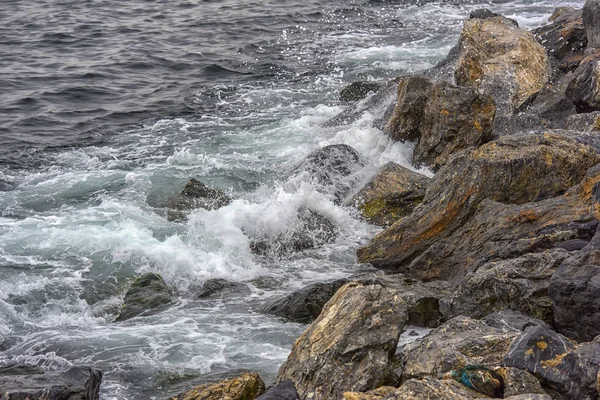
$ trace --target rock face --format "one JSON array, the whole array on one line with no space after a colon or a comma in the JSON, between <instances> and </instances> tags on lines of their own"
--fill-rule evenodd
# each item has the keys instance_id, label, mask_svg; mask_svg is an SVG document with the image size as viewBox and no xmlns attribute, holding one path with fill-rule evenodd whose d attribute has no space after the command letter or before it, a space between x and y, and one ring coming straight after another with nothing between
<instances>
[{"instance_id":1,"label":"rock face","mask_svg":"<svg viewBox=\"0 0 600 400\"><path fill-rule=\"evenodd\" d=\"M202 208L209 210L220 208L229 204L232 200L226 194L219 190L207 186L196 179L192 178L187 183L181 193L171 198L167 205L167 219L172 220L181 220L185 219L188 212L195 209Z\"/></svg>"},{"instance_id":2,"label":"rock face","mask_svg":"<svg viewBox=\"0 0 600 400\"><path fill-rule=\"evenodd\" d=\"M256 400L301 400L291 380L286 380L279 383L271 388L264 394L257 398Z\"/></svg>"},{"instance_id":3,"label":"rock face","mask_svg":"<svg viewBox=\"0 0 600 400\"><path fill-rule=\"evenodd\" d=\"M339 288L348 283L347 279L335 280L337 281L313 284L298 290L285 297L277 300L265 308L265 312L271 314L298 322L309 322L317 318L325 305L331 298Z\"/></svg>"},{"instance_id":4,"label":"rock face","mask_svg":"<svg viewBox=\"0 0 600 400\"><path fill-rule=\"evenodd\" d=\"M277 380L280 382L289 379L293 381L301 398L322 399L341 398L344 391L367 391L394 382L394 373L390 363L406 319L406 305L395 292L379 284L363 284L352 282L342 287L326 305L319 317L313 322L294 344L287 360L280 368Z\"/></svg>"},{"instance_id":5,"label":"rock face","mask_svg":"<svg viewBox=\"0 0 600 400\"><path fill-rule=\"evenodd\" d=\"M483 19L470 19L466 21L459 42L460 51L455 74L456 83L461 86L470 86L483 89L491 93L498 108L504 111L515 110L529 97L540 90L549 78L549 61L545 50L535 39L531 33L518 27L510 20L501 16Z\"/></svg>"},{"instance_id":6,"label":"rock face","mask_svg":"<svg viewBox=\"0 0 600 400\"><path fill-rule=\"evenodd\" d=\"M588 40L588 47L593 48L600 48L600 1L596 0L587 0L584 6L583 11L583 18Z\"/></svg>"},{"instance_id":7,"label":"rock face","mask_svg":"<svg viewBox=\"0 0 600 400\"><path fill-rule=\"evenodd\" d=\"M553 273L570 254L563 249L558 249L545 252L526 254L518 258L488 263L467 274L465 278L460 284L458 289L451 297L447 306L443 311L446 316L451 317L462 315L474 318L482 318L490 313L507 309L519 311L540 319L548 323L553 323L552 302L548 295L548 287Z\"/></svg>"},{"instance_id":8,"label":"rock face","mask_svg":"<svg viewBox=\"0 0 600 400\"><path fill-rule=\"evenodd\" d=\"M402 381L415 378L420 379L426 377L437 377L453 370L460 370L468 364L492 367L500 364L513 339L519 335L518 331L505 331L489 326L484 322L461 316L454 318L432 331L419 343L415 345L409 345L402 349L401 358L404 363L402 375Z\"/></svg>"},{"instance_id":9,"label":"rock face","mask_svg":"<svg viewBox=\"0 0 600 400\"><path fill-rule=\"evenodd\" d=\"M565 95L576 107L579 112L587 112L600 110L600 53L595 53L585 58L579 65L575 71L566 91Z\"/></svg>"},{"instance_id":10,"label":"rock face","mask_svg":"<svg viewBox=\"0 0 600 400\"><path fill-rule=\"evenodd\" d=\"M537 325L528 329L515 340L504 359L504 366L527 370L539 378L545 388L557 393L559 398L578 399L597 399L596 380L599 365L585 355L576 351L575 346L564 337L553 331L548 327L543 325Z\"/></svg>"},{"instance_id":11,"label":"rock face","mask_svg":"<svg viewBox=\"0 0 600 400\"><path fill-rule=\"evenodd\" d=\"M240 376L222 381L212 384L205 384L197 386L185 392L170 398L171 400L254 400L265 392L265 387L264 383L258 374L254 373L245 373Z\"/></svg>"},{"instance_id":12,"label":"rock face","mask_svg":"<svg viewBox=\"0 0 600 400\"><path fill-rule=\"evenodd\" d=\"M597 232L592 241L581 252L574 254L563 262L554 274L550 283L549 294L553 301L555 323L559 331L575 339L588 341L600 334L600 236ZM595 186L594 190L598 190Z\"/></svg>"},{"instance_id":13,"label":"rock face","mask_svg":"<svg viewBox=\"0 0 600 400\"><path fill-rule=\"evenodd\" d=\"M356 205L365 219L370 223L381 226L388 226L397 220L411 213L415 206L421 202L424 196L427 185L430 179L423 175L411 171L395 163L391 162L381 168L377 173L348 203Z\"/></svg>"},{"instance_id":14,"label":"rock face","mask_svg":"<svg viewBox=\"0 0 600 400\"><path fill-rule=\"evenodd\" d=\"M381 84L376 82L362 81L360 82L355 82L343 88L340 94L340 100L346 102L358 101L364 99L371 93L377 92L381 88Z\"/></svg>"},{"instance_id":15,"label":"rock face","mask_svg":"<svg viewBox=\"0 0 600 400\"><path fill-rule=\"evenodd\" d=\"M0 399L5 400L34 399L47 400L98 400L102 376L102 372L88 368L80 367L75 367L65 370L44 372L37 367L27 366L10 366L0 368Z\"/></svg>"},{"instance_id":16,"label":"rock face","mask_svg":"<svg viewBox=\"0 0 600 400\"><path fill-rule=\"evenodd\" d=\"M394 112L386 131L394 140L409 141L417 141L413 156L413 164L418 165L424 164L436 169L447 163L450 155L462 149L483 144L490 139L496 108L490 96L480 94L468 88L454 86L445 82L435 84L424 77L410 77L401 79L398 85L398 98Z\"/></svg>"},{"instance_id":17,"label":"rock face","mask_svg":"<svg viewBox=\"0 0 600 400\"><path fill-rule=\"evenodd\" d=\"M582 10L566 9L559 13L555 12L552 23L533 30L533 33L538 42L546 48L548 55L556 60L558 68L564 72L575 70L583 58L585 49L587 45L587 37L583 22L583 15Z\"/></svg>"},{"instance_id":18,"label":"rock face","mask_svg":"<svg viewBox=\"0 0 600 400\"><path fill-rule=\"evenodd\" d=\"M155 312L173 302L173 294L160 275L153 273L146 273L135 280L126 294L124 299L124 303L121 312L115 321L124 321L139 315L150 315L153 311Z\"/></svg>"},{"instance_id":19,"label":"rock face","mask_svg":"<svg viewBox=\"0 0 600 400\"><path fill-rule=\"evenodd\" d=\"M556 243L579 238L580 231L589 230L589 225L582 221L596 220L590 208L591 195L583 187L569 195L538 201L564 193L570 187L581 181L587 170L600 160L593 149L555 134L502 137L475 150L459 154L434 177L426 192L424 200L412 213L375 237L370 244L358 250L358 261L370 263L377 268L407 273L420 279L452 278L462 276L473 264L516 257L520 255L553 247ZM560 235L563 230L571 231L566 237Z\"/></svg>"}]
</instances>

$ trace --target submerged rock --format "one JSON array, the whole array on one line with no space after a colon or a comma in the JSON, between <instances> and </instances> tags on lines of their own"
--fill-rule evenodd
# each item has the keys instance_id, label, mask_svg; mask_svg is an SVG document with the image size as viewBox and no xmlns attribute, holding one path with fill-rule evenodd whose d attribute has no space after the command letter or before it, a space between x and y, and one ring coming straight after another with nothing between
<instances>
[{"instance_id":1,"label":"submerged rock","mask_svg":"<svg viewBox=\"0 0 600 400\"><path fill-rule=\"evenodd\" d=\"M212 384L202 384L176 396L170 398L170 400L254 400L265 392L265 387L264 383L258 374L254 373L245 373L240 376L225 380Z\"/></svg>"},{"instance_id":2,"label":"submerged rock","mask_svg":"<svg viewBox=\"0 0 600 400\"><path fill-rule=\"evenodd\" d=\"M267 390L268 391L255 400L301 400L292 381L288 379L281 382L277 384L271 388Z\"/></svg>"},{"instance_id":3,"label":"submerged rock","mask_svg":"<svg viewBox=\"0 0 600 400\"><path fill-rule=\"evenodd\" d=\"M301 398L310 398L315 400L337 398L345 391L367 391L394 382L394 372L390 363L406 319L406 305L395 292L379 284L363 284L352 282L342 287L326 305L320 315L307 329L294 344L287 360L280 368L277 380L280 382L289 379L293 381Z\"/></svg>"},{"instance_id":4,"label":"submerged rock","mask_svg":"<svg viewBox=\"0 0 600 400\"><path fill-rule=\"evenodd\" d=\"M411 213L415 206L422 201L430 178L412 171L395 163L391 162L382 167L359 192L347 202L352 205L356 205L365 219L372 224L383 226L388 226L397 220Z\"/></svg>"},{"instance_id":5,"label":"submerged rock","mask_svg":"<svg viewBox=\"0 0 600 400\"><path fill-rule=\"evenodd\" d=\"M567 196L540 201L561 194L581 181L588 169L600 161L599 157L594 150L571 139L551 134L503 137L476 150L460 153L434 177L426 192L424 200L412 213L375 237L370 244L359 249L357 253L359 262L367 262L378 268L407 273L420 279L426 279L462 277L473 265L495 260L512 258L531 252L552 248L555 244L572 239L580 239L579 234L586 234L586 222L595 219L590 209L590 194L583 190L575 190Z\"/></svg>"},{"instance_id":6,"label":"submerged rock","mask_svg":"<svg viewBox=\"0 0 600 400\"><path fill-rule=\"evenodd\" d=\"M196 296L198 298L207 298L215 295L234 294L242 295L240 294L249 294L250 292L249 288L245 284L238 282L233 282L218 278L213 278L215 279L210 279L205 282L204 283L198 292Z\"/></svg>"},{"instance_id":7,"label":"submerged rock","mask_svg":"<svg viewBox=\"0 0 600 400\"><path fill-rule=\"evenodd\" d=\"M579 65L575 71L566 91L565 95L575 106L579 112L587 112L600 110L600 53L595 53L585 58Z\"/></svg>"},{"instance_id":8,"label":"submerged rock","mask_svg":"<svg viewBox=\"0 0 600 400\"><path fill-rule=\"evenodd\" d=\"M466 21L461 34L459 43L460 51L455 74L456 83L461 86L469 86L482 89L492 94L497 107L504 113L515 110L529 97L540 90L548 80L550 71L548 57L545 50L535 39L531 33L518 27L509 19L499 16L485 19L476 18Z\"/></svg>"},{"instance_id":9,"label":"submerged rock","mask_svg":"<svg viewBox=\"0 0 600 400\"><path fill-rule=\"evenodd\" d=\"M395 109L386 131L394 140L409 141L417 141L413 156L413 163L417 165L424 164L436 169L447 163L450 155L462 149L483 144L491 138L492 126L496 109L493 101L490 96L481 94L469 88L457 87L445 82L435 84L424 77L416 77L402 78L398 85L398 97Z\"/></svg>"},{"instance_id":10,"label":"submerged rock","mask_svg":"<svg viewBox=\"0 0 600 400\"><path fill-rule=\"evenodd\" d=\"M120 313L115 321L124 321L139 315L149 315L158 312L174 301L173 294L160 275L153 273L146 273L135 280L132 284L125 296L123 305Z\"/></svg>"},{"instance_id":11,"label":"submerged rock","mask_svg":"<svg viewBox=\"0 0 600 400\"><path fill-rule=\"evenodd\" d=\"M0 368L0 400L11 400L25 399L36 400L98 400L103 372L85 367L72 367L66 370L52 371L44 371L32 366L14 365Z\"/></svg>"},{"instance_id":12,"label":"submerged rock","mask_svg":"<svg viewBox=\"0 0 600 400\"><path fill-rule=\"evenodd\" d=\"M196 179L192 178L187 183L181 193L171 198L167 205L167 219L171 221L176 220L184 220L188 212L195 209L202 208L209 210L216 209L226 206L231 202L231 198L221 191L217 189L211 188Z\"/></svg>"},{"instance_id":13,"label":"submerged rock","mask_svg":"<svg viewBox=\"0 0 600 400\"><path fill-rule=\"evenodd\" d=\"M340 100L346 102L358 101L364 99L371 93L377 92L382 86L380 83L367 81L362 81L358 82L354 82L348 86L344 87L340 93Z\"/></svg>"},{"instance_id":14,"label":"submerged rock","mask_svg":"<svg viewBox=\"0 0 600 400\"><path fill-rule=\"evenodd\" d=\"M584 5L583 10L583 18L586 32L588 40L588 48L600 48L600 0L587 0Z\"/></svg>"}]
</instances>

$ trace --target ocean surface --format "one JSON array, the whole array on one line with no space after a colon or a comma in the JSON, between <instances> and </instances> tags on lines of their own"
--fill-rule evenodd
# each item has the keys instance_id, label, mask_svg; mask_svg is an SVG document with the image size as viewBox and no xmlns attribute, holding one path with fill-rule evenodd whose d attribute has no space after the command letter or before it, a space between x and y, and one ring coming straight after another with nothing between
<instances>
[{"instance_id":1,"label":"ocean surface","mask_svg":"<svg viewBox=\"0 0 600 400\"><path fill-rule=\"evenodd\" d=\"M531 0L471 1L161 0L2 0L0 4L0 366L13 362L33 363L50 370L75 365L91 366L104 372L101 400L162 399L191 384L249 370L258 372L271 383L295 340L307 326L260 313L266 302L311 283L343 277L369 269L356 264L354 252L379 230L359 219L353 209L335 204L332 195L304 175L291 172L312 151L329 144L345 143L355 148L367 162L355 178L359 185L389 160L409 167L411 144L393 143L373 125L378 112L366 108L361 118L348 125L324 128L322 124L348 107L337 99L341 87L356 80L384 80L432 67L454 46L468 12L483 6L517 20L525 28L542 25L557 5L583 6L583 1ZM309 208L334 221L341 233L334 243L281 258L256 256L248 249L252 237L271 239L290 233L300 208ZM159 273L178 293L178 302L166 313L113 323L129 283L135 276L150 271ZM235 201L216 211L196 210L185 224L165 219L165 202L192 177L229 193ZM204 300L194 298L198 287L212 277L247 283L251 293Z\"/></svg>"}]
</instances>

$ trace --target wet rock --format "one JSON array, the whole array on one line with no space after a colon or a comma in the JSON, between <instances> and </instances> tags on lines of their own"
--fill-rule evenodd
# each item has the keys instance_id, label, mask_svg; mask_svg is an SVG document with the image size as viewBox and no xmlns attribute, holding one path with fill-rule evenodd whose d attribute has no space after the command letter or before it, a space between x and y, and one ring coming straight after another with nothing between
<instances>
[{"instance_id":1,"label":"wet rock","mask_svg":"<svg viewBox=\"0 0 600 400\"><path fill-rule=\"evenodd\" d=\"M556 8L551 15L548 20L549 22L553 22L554 21L558 18L562 16L570 14L576 11L575 8L567 6L562 6Z\"/></svg>"},{"instance_id":2,"label":"wet rock","mask_svg":"<svg viewBox=\"0 0 600 400\"><path fill-rule=\"evenodd\" d=\"M370 223L381 226L388 226L397 220L411 213L415 206L422 201L430 178L412 171L395 163L391 162L382 167L372 179L354 196L347 203L356 205L365 219Z\"/></svg>"},{"instance_id":3,"label":"wet rock","mask_svg":"<svg viewBox=\"0 0 600 400\"><path fill-rule=\"evenodd\" d=\"M420 342L406 346L402 349L400 358L403 360L402 381L414 378L439 377L452 370L459 371L467 365L478 365L493 367L500 364L513 340L520 333L516 331L505 331L489 326L484 322L461 316L452 319L432 331Z\"/></svg>"},{"instance_id":4,"label":"wet rock","mask_svg":"<svg viewBox=\"0 0 600 400\"><path fill-rule=\"evenodd\" d=\"M506 309L520 311L551 324L553 320L552 302L548 295L548 286L552 275L560 265L570 254L566 251L561 249L538 253L526 254L518 258L487 263L468 273L460 284L458 290L450 297L449 302L443 311L446 316L451 317L462 315L474 318L482 318L489 313Z\"/></svg>"},{"instance_id":5,"label":"wet rock","mask_svg":"<svg viewBox=\"0 0 600 400\"><path fill-rule=\"evenodd\" d=\"M314 248L321 246L325 244L334 242L338 235L338 229L334 223L320 214L311 211L307 209L299 210L297 224L290 226L287 232L285 232L277 237L267 240L254 240L250 246L252 252L258 255L278 257L283 257L292 253Z\"/></svg>"},{"instance_id":6,"label":"wet rock","mask_svg":"<svg viewBox=\"0 0 600 400\"><path fill-rule=\"evenodd\" d=\"M146 273L135 280L132 284L125 296L123 305L120 313L115 321L124 321L139 315L150 315L163 309L174 301L173 294L160 275L153 273Z\"/></svg>"},{"instance_id":7,"label":"wet rock","mask_svg":"<svg viewBox=\"0 0 600 400\"><path fill-rule=\"evenodd\" d=\"M529 316L517 311L509 310L497 311L486 316L483 320L488 325L504 331L522 331L531 326L546 324L543 321Z\"/></svg>"},{"instance_id":8,"label":"wet rock","mask_svg":"<svg viewBox=\"0 0 600 400\"><path fill-rule=\"evenodd\" d=\"M232 282L224 279L216 278L214 279L210 279L205 282L199 290L196 296L198 298L207 298L215 295L234 294L249 294L250 292L249 288L245 284L237 282Z\"/></svg>"},{"instance_id":9,"label":"wet rock","mask_svg":"<svg viewBox=\"0 0 600 400\"><path fill-rule=\"evenodd\" d=\"M572 9L572 11L563 10L559 15L554 11L552 23L533 30L533 33L538 42L544 46L549 56L556 60L558 68L565 72L571 71L575 70L584 57L584 51L587 45L587 38L583 22L583 16L581 10L576 11Z\"/></svg>"},{"instance_id":10,"label":"wet rock","mask_svg":"<svg viewBox=\"0 0 600 400\"><path fill-rule=\"evenodd\" d=\"M407 77L399 82L397 103L392 117L386 131L394 140L407 141L417 141L413 156L413 165L427 165L435 169L447 163L450 155L468 147L481 145L491 138L492 126L496 109L493 101L490 96L480 94L468 88L454 86L445 82L436 84L422 77Z\"/></svg>"},{"instance_id":11,"label":"wet rock","mask_svg":"<svg viewBox=\"0 0 600 400\"><path fill-rule=\"evenodd\" d=\"M479 10L472 11L469 16L469 19L487 19L497 17L501 17L501 15L493 12L491 10L487 9L477 9Z\"/></svg>"},{"instance_id":12,"label":"wet rock","mask_svg":"<svg viewBox=\"0 0 600 400\"><path fill-rule=\"evenodd\" d=\"M288 379L277 384L271 388L267 390L267 392L256 399L257 400L301 400L292 381Z\"/></svg>"},{"instance_id":13,"label":"wet rock","mask_svg":"<svg viewBox=\"0 0 600 400\"><path fill-rule=\"evenodd\" d=\"M320 315L307 329L294 344L287 360L279 370L278 382L288 379L293 381L301 398L322 399L339 398L346 391L367 391L393 382L395 378L390 361L394 354L399 337L407 317L406 312L406 305L395 292L379 284L363 284L352 282L339 289L334 296L326 305Z\"/></svg>"},{"instance_id":14,"label":"wet rock","mask_svg":"<svg viewBox=\"0 0 600 400\"><path fill-rule=\"evenodd\" d=\"M407 381L396 391L395 396L391 399L402 400L436 400L440 399L449 400L466 400L487 398L487 396L470 389L463 385L453 380L441 380L430 377L425 377L421 379L411 379Z\"/></svg>"},{"instance_id":15,"label":"wet rock","mask_svg":"<svg viewBox=\"0 0 600 400\"><path fill-rule=\"evenodd\" d=\"M564 261L554 274L550 283L549 294L554 303L554 319L557 329L570 337L580 340L591 340L600 333L600 234L596 233L592 241L581 251L573 255ZM596 186L593 190L598 190Z\"/></svg>"},{"instance_id":16,"label":"wet rock","mask_svg":"<svg viewBox=\"0 0 600 400\"><path fill-rule=\"evenodd\" d=\"M254 373L245 373L240 376L229 379L212 384L202 384L176 396L170 398L170 400L220 400L224 399L233 400L250 400L255 399L266 391L264 383L258 374Z\"/></svg>"},{"instance_id":17,"label":"wet rock","mask_svg":"<svg viewBox=\"0 0 600 400\"><path fill-rule=\"evenodd\" d=\"M339 202L345 197L354 185L352 175L364 166L364 163L357 151L348 145L340 144L327 146L312 152L300 166L296 168L295 174L307 173L313 181L325 192L333 194L335 200Z\"/></svg>"},{"instance_id":18,"label":"wet rock","mask_svg":"<svg viewBox=\"0 0 600 400\"><path fill-rule=\"evenodd\" d=\"M364 81L354 82L348 86L344 87L340 93L340 100L346 102L358 101L364 99L371 93L377 92L381 88L381 84L376 82Z\"/></svg>"},{"instance_id":19,"label":"wet rock","mask_svg":"<svg viewBox=\"0 0 600 400\"><path fill-rule=\"evenodd\" d=\"M573 76L566 90L565 96L573 103L579 112L588 112L600 110L600 53L595 53L583 59L573 74Z\"/></svg>"},{"instance_id":20,"label":"wet rock","mask_svg":"<svg viewBox=\"0 0 600 400\"><path fill-rule=\"evenodd\" d=\"M542 388L540 383L536 377L524 370L510 367L502 368L496 371L498 373L502 376L504 384L504 398L521 395L530 394L539 394L546 395L546 392Z\"/></svg>"},{"instance_id":21,"label":"wet rock","mask_svg":"<svg viewBox=\"0 0 600 400\"><path fill-rule=\"evenodd\" d=\"M84 400L98 400L103 372L83 367L73 367L66 370L52 371L45 372L36 367L30 366L8 366L0 369L0 398L8 400L26 399L55 400L71 399Z\"/></svg>"},{"instance_id":22,"label":"wet rock","mask_svg":"<svg viewBox=\"0 0 600 400\"><path fill-rule=\"evenodd\" d=\"M469 19L464 25L459 42L460 52L455 73L456 81L459 86L470 86L482 89L492 94L497 107L504 113L517 109L525 100L543 88L549 77L549 61L545 50L535 39L531 33L518 27L509 19L502 17L494 17L485 19Z\"/></svg>"},{"instance_id":23,"label":"wet rock","mask_svg":"<svg viewBox=\"0 0 600 400\"><path fill-rule=\"evenodd\" d=\"M517 338L511 346L504 359L504 365L528 371L539 379L545 389L555 392L560 398L579 399L597 399L596 382L598 365L583 354L577 352L573 343L563 336L556 333L546 326L538 325L529 328Z\"/></svg>"},{"instance_id":24,"label":"wet rock","mask_svg":"<svg viewBox=\"0 0 600 400\"><path fill-rule=\"evenodd\" d=\"M321 283L316 283L295 291L289 295L275 301L265 308L265 312L297 322L309 322L317 318L325 305L331 298L339 288L348 283L348 279L341 279L336 281Z\"/></svg>"},{"instance_id":25,"label":"wet rock","mask_svg":"<svg viewBox=\"0 0 600 400\"><path fill-rule=\"evenodd\" d=\"M588 40L588 48L600 48L600 1L596 0L587 0L583 8L583 18Z\"/></svg>"},{"instance_id":26,"label":"wet rock","mask_svg":"<svg viewBox=\"0 0 600 400\"><path fill-rule=\"evenodd\" d=\"M168 201L167 208L167 219L171 221L178 220L185 220L188 212L195 209L202 208L209 210L217 209L228 205L231 201L230 197L223 192L217 189L211 188L196 179L192 178L187 183L181 193L173 197Z\"/></svg>"},{"instance_id":27,"label":"wet rock","mask_svg":"<svg viewBox=\"0 0 600 400\"><path fill-rule=\"evenodd\" d=\"M590 208L591 195L581 188L571 195L540 201L563 193L570 187L580 182L588 169L600 161L599 157L594 150L571 139L553 134L502 137L475 150L460 153L435 176L428 187L423 202L415 208L412 214L398 221L374 238L370 244L359 249L357 253L359 262L371 263L376 268L407 273L414 277L427 280L442 278L462 277L473 265L501 259L515 258L523 254L553 248L555 244L571 239L578 239L588 228L585 222L594 219Z\"/></svg>"}]
</instances>

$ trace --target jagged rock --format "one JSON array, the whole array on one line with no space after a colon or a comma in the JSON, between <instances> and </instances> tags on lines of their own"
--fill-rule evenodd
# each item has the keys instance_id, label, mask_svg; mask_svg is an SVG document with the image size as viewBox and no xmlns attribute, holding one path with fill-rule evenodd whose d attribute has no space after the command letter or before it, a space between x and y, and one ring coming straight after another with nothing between
<instances>
[{"instance_id":1,"label":"jagged rock","mask_svg":"<svg viewBox=\"0 0 600 400\"><path fill-rule=\"evenodd\" d=\"M558 18L564 15L570 14L576 11L575 8L567 6L562 6L556 8L551 15L548 20L549 22L553 22L554 21Z\"/></svg>"},{"instance_id":2,"label":"jagged rock","mask_svg":"<svg viewBox=\"0 0 600 400\"><path fill-rule=\"evenodd\" d=\"M74 367L64 370L43 372L39 367L18 365L13 365L0 368L0 400L61 400L65 399L74 400L98 400L103 372L85 367Z\"/></svg>"},{"instance_id":3,"label":"jagged rock","mask_svg":"<svg viewBox=\"0 0 600 400\"><path fill-rule=\"evenodd\" d=\"M555 11L552 23L533 30L533 33L538 42L544 46L549 56L557 60L557 67L565 72L575 70L584 57L584 51L587 45L587 37L583 22L582 10L575 11L573 8L572 11L564 10L559 14Z\"/></svg>"},{"instance_id":4,"label":"jagged rock","mask_svg":"<svg viewBox=\"0 0 600 400\"><path fill-rule=\"evenodd\" d=\"M367 97L371 93L377 92L382 86L380 83L367 81L361 81L359 82L354 82L348 86L344 87L340 93L340 100L346 102L358 101L363 99Z\"/></svg>"},{"instance_id":5,"label":"jagged rock","mask_svg":"<svg viewBox=\"0 0 600 400\"><path fill-rule=\"evenodd\" d=\"M543 321L529 316L517 311L511 310L504 310L492 313L491 313L482 320L488 325L504 331L522 331L531 326L546 324Z\"/></svg>"},{"instance_id":6,"label":"jagged rock","mask_svg":"<svg viewBox=\"0 0 600 400\"><path fill-rule=\"evenodd\" d=\"M491 93L498 108L502 113L509 112L516 109L529 97L540 90L549 78L549 61L545 50L535 39L531 33L518 27L509 19L500 16L484 19L470 19L465 22L459 41L460 51L454 78L459 86L470 86L483 89Z\"/></svg>"},{"instance_id":7,"label":"jagged rock","mask_svg":"<svg viewBox=\"0 0 600 400\"><path fill-rule=\"evenodd\" d=\"M409 141L417 141L413 156L413 163L417 165L424 164L436 169L447 163L450 156L457 151L473 146L478 146L491 139L492 125L496 109L493 101L490 96L480 94L472 89L455 86L445 82L435 84L422 76L402 78L398 85L398 97L395 109L386 131L394 140Z\"/></svg>"},{"instance_id":8,"label":"jagged rock","mask_svg":"<svg viewBox=\"0 0 600 400\"><path fill-rule=\"evenodd\" d=\"M537 378L528 372L517 368L508 367L499 369L496 372L502 376L504 384L504 398L521 395L530 394L546 394Z\"/></svg>"},{"instance_id":9,"label":"jagged rock","mask_svg":"<svg viewBox=\"0 0 600 400\"><path fill-rule=\"evenodd\" d=\"M374 400L393 399L396 392L397 388L390 386L383 386L381 387L364 393L358 392L348 392L344 393L344 400Z\"/></svg>"},{"instance_id":10,"label":"jagged rock","mask_svg":"<svg viewBox=\"0 0 600 400\"><path fill-rule=\"evenodd\" d=\"M359 249L357 253L359 262L370 263L377 268L400 272L425 280L460 277L474 265L496 260L514 258L526 253L543 251L567 240L583 238L595 218L590 209L591 196L584 187L568 195L546 199L563 193L570 187L580 182L588 169L600 161L599 157L593 149L556 134L544 134L503 137L472 151L460 153L435 176L428 187L423 202L415 208L412 214L398 221L374 238L370 244Z\"/></svg>"},{"instance_id":11,"label":"jagged rock","mask_svg":"<svg viewBox=\"0 0 600 400\"><path fill-rule=\"evenodd\" d=\"M295 169L295 174L306 173L309 175L313 182L317 184L322 191L333 194L335 201L339 202L346 196L353 186L352 175L364 166L364 162L356 150L349 146L344 144L331 145L326 146L313 152L304 160L302 164Z\"/></svg>"},{"instance_id":12,"label":"jagged rock","mask_svg":"<svg viewBox=\"0 0 600 400\"><path fill-rule=\"evenodd\" d=\"M257 400L301 400L298 394L292 381L288 379L277 384L271 388L267 390L267 392L256 399Z\"/></svg>"},{"instance_id":13,"label":"jagged rock","mask_svg":"<svg viewBox=\"0 0 600 400\"><path fill-rule=\"evenodd\" d=\"M218 382L211 384L202 384L176 396L170 397L170 400L254 400L265 392L265 387L264 383L258 374L254 373L245 373L240 376Z\"/></svg>"},{"instance_id":14,"label":"jagged rock","mask_svg":"<svg viewBox=\"0 0 600 400\"><path fill-rule=\"evenodd\" d=\"M523 394L514 396L506 397L504 398L507 400L552 400L552 397L546 394Z\"/></svg>"},{"instance_id":15,"label":"jagged rock","mask_svg":"<svg viewBox=\"0 0 600 400\"><path fill-rule=\"evenodd\" d=\"M218 278L214 278L206 281L199 290L196 296L198 298L207 298L218 294L221 295L234 293L241 294L249 294L250 292L249 288L245 284L238 282L233 282Z\"/></svg>"},{"instance_id":16,"label":"jagged rock","mask_svg":"<svg viewBox=\"0 0 600 400\"><path fill-rule=\"evenodd\" d=\"M287 231L274 238L268 239L255 239L250 245L252 252L259 255L267 256L282 257L294 252L297 252L317 247L327 243L333 243L338 235L338 229L334 223L327 218L319 214L307 209L299 210L297 223L289 226Z\"/></svg>"},{"instance_id":17,"label":"jagged rock","mask_svg":"<svg viewBox=\"0 0 600 400\"><path fill-rule=\"evenodd\" d=\"M513 340L520 332L516 330L512 331L501 330L490 326L484 322L461 316L452 319L432 331L419 342L405 346L401 351L401 358L404 364L402 372L402 380L429 377L437 377L453 370L460 370L468 364L492 367L500 364Z\"/></svg>"},{"instance_id":18,"label":"jagged rock","mask_svg":"<svg viewBox=\"0 0 600 400\"><path fill-rule=\"evenodd\" d=\"M553 301L554 319L557 329L563 333L578 340L591 340L600 333L600 234L596 233L592 241L581 251L573 255L564 261L554 274L550 282L549 295ZM594 187L594 193L598 197L597 183Z\"/></svg>"},{"instance_id":19,"label":"jagged rock","mask_svg":"<svg viewBox=\"0 0 600 400\"><path fill-rule=\"evenodd\" d=\"M600 0L587 0L583 8L583 18L588 40L588 48L600 48Z\"/></svg>"},{"instance_id":20,"label":"jagged rock","mask_svg":"<svg viewBox=\"0 0 600 400\"><path fill-rule=\"evenodd\" d=\"M339 288L348 283L348 279L335 280L335 281L313 284L298 290L282 298L276 300L264 309L266 313L289 319L298 322L309 322L317 318L325 305L331 298Z\"/></svg>"},{"instance_id":21,"label":"jagged rock","mask_svg":"<svg viewBox=\"0 0 600 400\"><path fill-rule=\"evenodd\" d=\"M575 345L563 336L558 334L545 325L537 325L529 328L518 337L511 346L504 359L504 366L526 370L537 377L545 389L556 393L559 398L578 399L597 399L596 383L598 364L584 354L575 350Z\"/></svg>"},{"instance_id":22,"label":"jagged rock","mask_svg":"<svg viewBox=\"0 0 600 400\"><path fill-rule=\"evenodd\" d=\"M365 219L372 224L383 226L388 226L397 220L411 213L415 206L421 202L424 196L426 188L430 178L412 171L395 163L391 162L382 167L372 179L354 196L347 203L356 205Z\"/></svg>"},{"instance_id":23,"label":"jagged rock","mask_svg":"<svg viewBox=\"0 0 600 400\"><path fill-rule=\"evenodd\" d=\"M120 313L115 321L124 321L139 315L150 315L162 309L173 302L173 294L160 275L153 273L146 273L135 280L132 284L125 296L123 305Z\"/></svg>"},{"instance_id":24,"label":"jagged rock","mask_svg":"<svg viewBox=\"0 0 600 400\"><path fill-rule=\"evenodd\" d=\"M507 309L520 311L528 315L534 316L548 323L553 323L552 302L548 295L548 286L553 273L570 254L562 248L541 253L531 253L512 259L487 263L468 273L460 284L458 289L450 298L447 305L443 309L443 313L449 318L460 315L468 316L474 318L482 318L490 313Z\"/></svg>"},{"instance_id":25,"label":"jagged rock","mask_svg":"<svg viewBox=\"0 0 600 400\"><path fill-rule=\"evenodd\" d=\"M189 212L194 209L203 208L208 210L217 209L228 205L231 201L230 197L223 192L217 189L211 188L196 179L192 178L187 183L181 193L173 197L168 201L167 208L167 219L171 221L176 220L184 220Z\"/></svg>"},{"instance_id":26,"label":"jagged rock","mask_svg":"<svg viewBox=\"0 0 600 400\"><path fill-rule=\"evenodd\" d=\"M463 385L453 380L441 380L430 377L425 377L421 379L411 379L407 381L396 391L395 396L391 399L400 400L437 400L441 399L448 400L466 400L487 398L487 396L470 389Z\"/></svg>"},{"instance_id":27,"label":"jagged rock","mask_svg":"<svg viewBox=\"0 0 600 400\"><path fill-rule=\"evenodd\" d=\"M595 53L583 59L573 74L573 76L566 90L565 95L575 106L579 112L587 112L600 110L600 53Z\"/></svg>"},{"instance_id":28,"label":"jagged rock","mask_svg":"<svg viewBox=\"0 0 600 400\"><path fill-rule=\"evenodd\" d=\"M316 400L341 397L345 391L367 391L393 382L395 378L390 361L394 354L399 337L407 317L406 312L406 305L395 292L379 284L363 284L352 282L339 289L332 299L328 302L318 318L313 322L294 344L287 360L280 368L277 381L292 379L301 398L310 398Z\"/></svg>"}]
</instances>

